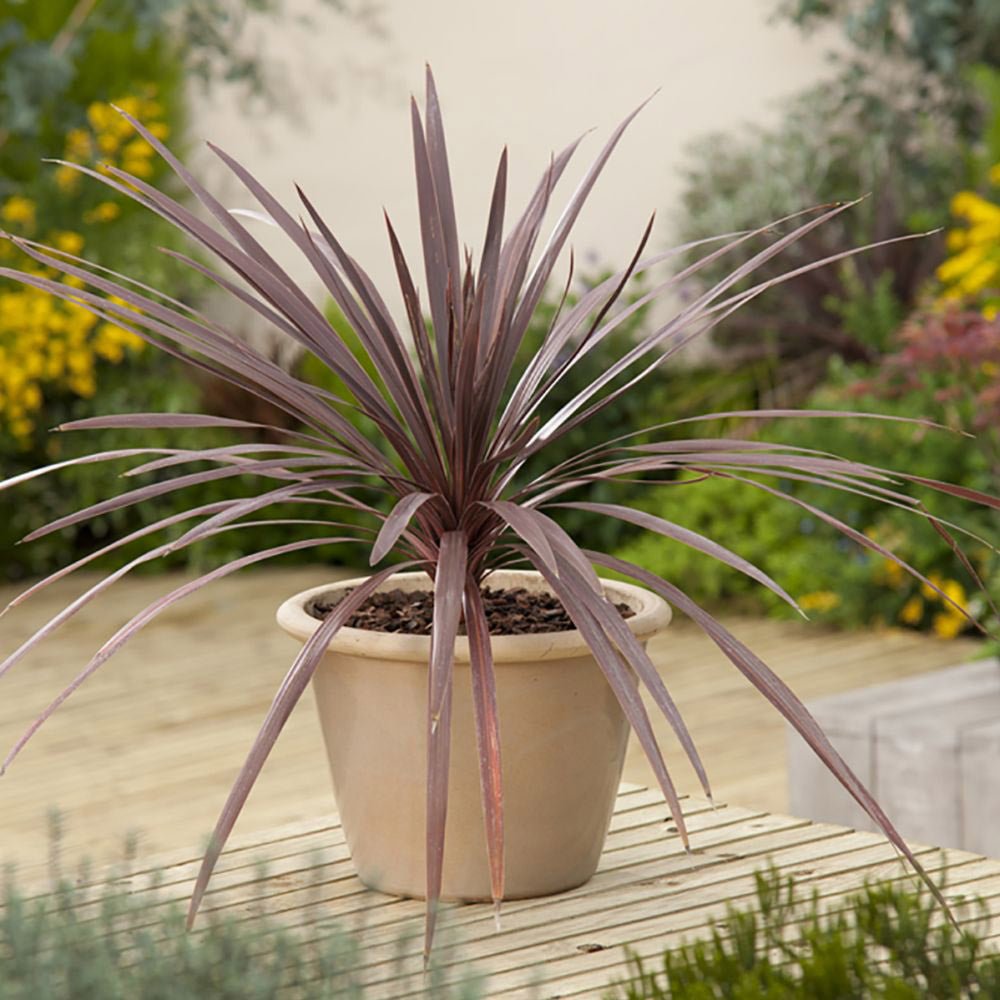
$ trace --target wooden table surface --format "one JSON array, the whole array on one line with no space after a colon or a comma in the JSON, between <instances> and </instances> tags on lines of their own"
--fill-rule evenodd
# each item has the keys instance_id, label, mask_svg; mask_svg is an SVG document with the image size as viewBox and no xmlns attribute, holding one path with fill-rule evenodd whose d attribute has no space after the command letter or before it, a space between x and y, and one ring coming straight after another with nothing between
<instances>
[{"instance_id":1,"label":"wooden table surface","mask_svg":"<svg viewBox=\"0 0 1000 1000\"><path fill-rule=\"evenodd\" d=\"M446 978L459 979L472 968L488 977L487 996L497 998L597 997L625 971L625 945L645 957L705 933L711 919L724 918L727 906L750 907L754 899L754 873L773 863L782 874L793 876L804 898L816 890L827 908L872 880L913 879L888 843L878 835L770 813L686 798L683 803L694 850L687 856L670 824L669 813L658 792L623 784L599 871L589 883L569 893L504 904L499 933L489 904L447 906L441 917L436 960ZM329 815L235 838L221 859L202 910L249 921L268 915L311 939L335 925L358 932L362 944L361 965L372 999L423 996L421 961L423 902L398 899L368 890L355 877L337 816ZM982 898L989 914L983 934L994 947L1000 934L1000 862L961 852L918 847L915 852L931 874L947 869L946 894L962 920L982 919L968 900ZM137 864L123 880L132 893L146 893L158 881L157 898L187 899L197 870L200 852L189 850Z\"/></svg>"}]
</instances>

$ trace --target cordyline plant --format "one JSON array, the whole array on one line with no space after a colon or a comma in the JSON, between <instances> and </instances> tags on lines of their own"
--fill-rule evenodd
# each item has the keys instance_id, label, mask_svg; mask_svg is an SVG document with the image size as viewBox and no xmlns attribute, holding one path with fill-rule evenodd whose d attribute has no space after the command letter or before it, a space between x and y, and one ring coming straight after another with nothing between
<instances>
[{"instance_id":1,"label":"cordyline plant","mask_svg":"<svg viewBox=\"0 0 1000 1000\"><path fill-rule=\"evenodd\" d=\"M455 639L463 619L469 640L484 815L494 900L504 896L504 841L500 739L491 644L480 587L493 568L520 563L537 569L587 641L650 761L684 844L688 838L677 794L632 679L637 675L672 726L707 794L710 786L691 737L652 661L602 591L594 566L622 573L655 592L696 621L733 663L789 721L919 872L919 864L892 825L793 693L762 661L677 586L617 557L580 549L549 513L567 505L574 489L599 481L667 478L685 486L710 476L728 476L810 510L859 544L900 565L952 603L933 583L871 538L755 477L800 479L867 496L929 516L899 485L913 482L996 508L1000 501L974 491L805 449L734 438L669 439L640 444L629 434L598 444L530 479L522 471L528 459L598 413L747 301L784 278L849 255L844 253L753 285L743 279L850 205L828 206L789 220L783 236L770 227L704 241L705 254L625 306L620 299L631 278L692 249L691 245L644 257L652 220L630 265L560 311L538 351L519 372L513 369L518 348L586 198L637 109L616 129L580 183L541 250L535 248L554 189L580 140L553 157L520 218L506 227L507 154L500 155L479 263L460 246L438 97L428 72L425 121L413 102L412 123L426 290L423 297L388 217L385 221L407 322L401 330L377 288L300 189L304 217L291 214L232 156L211 147L260 204L260 211L231 213L138 121L123 115L170 165L215 224L123 170L70 165L172 222L235 274L227 277L198 260L173 253L328 365L354 397L349 400L300 381L236 336L186 305L133 280L34 242L9 237L38 264L78 279L79 289L37 274L1 269L0 274L78 303L172 355L287 412L301 430L196 414L129 414L74 421L60 429L226 427L269 431L285 443L238 444L206 450L124 449L62 462L0 483L0 490L76 462L136 458L129 475L157 472L157 479L34 530L28 540L165 493L227 477L253 475L265 484L257 495L207 504L145 526L28 588L14 605L105 552L189 520L194 525L100 580L0 663L1 676L49 634L138 565L219 532L281 522L246 519L281 501L332 514L293 522L316 525L316 537L252 553L184 584L143 609L112 636L7 754L6 767L54 710L133 636L171 605L228 573L291 551L355 539L357 528L334 519L342 509L371 515L372 565L393 551L407 557L403 564L378 571L342 599L297 655L278 691L219 818L192 897L189 919L194 917L217 859L266 758L334 634L395 570L417 566L433 579L434 604L428 690L427 899L426 948L430 947L442 877ZM546 413L546 397L582 358L640 307L749 240L764 236L771 241L719 283L682 307L556 413ZM276 225L301 251L362 342L375 371L367 373L317 308L243 224L248 216ZM712 556L766 586L796 608L796 601L766 574L710 539L656 516L609 503L574 503L579 508L639 525ZM380 450L351 424L352 410L372 420L386 440ZM386 515L363 498L375 489L395 501ZM163 478L166 471L206 461L211 467ZM706 419L695 415L654 430Z\"/></svg>"}]
</instances>

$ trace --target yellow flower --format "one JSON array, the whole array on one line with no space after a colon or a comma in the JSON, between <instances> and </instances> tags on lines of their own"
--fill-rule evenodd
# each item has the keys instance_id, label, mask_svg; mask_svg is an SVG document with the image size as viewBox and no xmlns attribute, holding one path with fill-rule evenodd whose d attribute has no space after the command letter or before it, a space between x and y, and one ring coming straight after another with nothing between
<instances>
[{"instance_id":1,"label":"yellow flower","mask_svg":"<svg viewBox=\"0 0 1000 1000\"><path fill-rule=\"evenodd\" d=\"M829 611L841 604L839 595L831 591L816 591L804 595L800 598L799 603L803 610L815 610L821 612Z\"/></svg>"},{"instance_id":2,"label":"yellow flower","mask_svg":"<svg viewBox=\"0 0 1000 1000\"><path fill-rule=\"evenodd\" d=\"M964 608L966 601L966 595L963 587L958 581L952 580L946 580L942 586L943 591L945 596L960 607Z\"/></svg>"},{"instance_id":3,"label":"yellow flower","mask_svg":"<svg viewBox=\"0 0 1000 1000\"><path fill-rule=\"evenodd\" d=\"M92 155L92 141L90 133L86 129L77 128L67 131L65 145L66 158L79 162L88 161Z\"/></svg>"},{"instance_id":4,"label":"yellow flower","mask_svg":"<svg viewBox=\"0 0 1000 1000\"><path fill-rule=\"evenodd\" d=\"M966 216L971 205L973 205L978 197L975 193L968 191L960 191L953 196L950 203L950 209L952 214L959 216Z\"/></svg>"},{"instance_id":5,"label":"yellow flower","mask_svg":"<svg viewBox=\"0 0 1000 1000\"><path fill-rule=\"evenodd\" d=\"M120 144L119 137L111 132L102 132L97 135L97 142L100 152L107 156L111 156L115 154L119 148Z\"/></svg>"},{"instance_id":6,"label":"yellow flower","mask_svg":"<svg viewBox=\"0 0 1000 1000\"><path fill-rule=\"evenodd\" d=\"M883 565L884 575L889 585L893 587L897 587L903 582L906 575L902 567L897 563L888 559L883 559Z\"/></svg>"},{"instance_id":7,"label":"yellow flower","mask_svg":"<svg viewBox=\"0 0 1000 1000\"><path fill-rule=\"evenodd\" d=\"M138 178L147 178L151 176L153 172L153 168L149 160L144 158L128 158L123 161L122 168L128 173Z\"/></svg>"},{"instance_id":8,"label":"yellow flower","mask_svg":"<svg viewBox=\"0 0 1000 1000\"><path fill-rule=\"evenodd\" d=\"M969 191L961 191L952 198L951 207L953 214L965 218L974 223L981 222L991 222L1000 217L1000 206L995 205L976 193Z\"/></svg>"},{"instance_id":9,"label":"yellow flower","mask_svg":"<svg viewBox=\"0 0 1000 1000\"><path fill-rule=\"evenodd\" d=\"M1000 272L1000 261L983 260L964 275L958 284L960 290L969 295L973 295L991 286L994 279Z\"/></svg>"},{"instance_id":10,"label":"yellow flower","mask_svg":"<svg viewBox=\"0 0 1000 1000\"><path fill-rule=\"evenodd\" d=\"M977 247L970 247L944 261L937 269L936 273L939 280L946 283L959 279L981 262L982 258L982 250Z\"/></svg>"},{"instance_id":11,"label":"yellow flower","mask_svg":"<svg viewBox=\"0 0 1000 1000\"><path fill-rule=\"evenodd\" d=\"M900 620L906 624L913 625L919 624L923 616L924 602L920 596L914 595L904 605L900 612L899 616Z\"/></svg>"},{"instance_id":12,"label":"yellow flower","mask_svg":"<svg viewBox=\"0 0 1000 1000\"><path fill-rule=\"evenodd\" d=\"M72 167L65 165L61 165L55 171L54 175L56 184L60 190L66 193L73 193L80 187L80 173Z\"/></svg>"},{"instance_id":13,"label":"yellow flower","mask_svg":"<svg viewBox=\"0 0 1000 1000\"><path fill-rule=\"evenodd\" d=\"M123 157L128 158L136 158L140 159L153 157L156 154L154 149L143 137L137 137L125 145L123 149Z\"/></svg>"},{"instance_id":14,"label":"yellow flower","mask_svg":"<svg viewBox=\"0 0 1000 1000\"><path fill-rule=\"evenodd\" d=\"M117 99L113 103L120 109L133 117L138 117L142 113L142 109L139 98L134 95L127 95Z\"/></svg>"},{"instance_id":15,"label":"yellow flower","mask_svg":"<svg viewBox=\"0 0 1000 1000\"><path fill-rule=\"evenodd\" d=\"M982 313L985 319L991 321L997 318L1000 313L1000 304L989 304L983 308ZM993 377L1000 373L996 365L986 361L984 364L984 372ZM986 365L992 365L991 369L988 373L986 369Z\"/></svg>"},{"instance_id":16,"label":"yellow flower","mask_svg":"<svg viewBox=\"0 0 1000 1000\"><path fill-rule=\"evenodd\" d=\"M69 372L74 376L85 376L92 372L93 364L93 357L87 349L83 348L78 350L71 351L67 356L66 361Z\"/></svg>"},{"instance_id":17,"label":"yellow flower","mask_svg":"<svg viewBox=\"0 0 1000 1000\"><path fill-rule=\"evenodd\" d=\"M68 254L74 255L78 255L83 248L84 244L84 239L82 235L78 233L70 231L58 231L53 234L52 241L54 247Z\"/></svg>"},{"instance_id":18,"label":"yellow flower","mask_svg":"<svg viewBox=\"0 0 1000 1000\"><path fill-rule=\"evenodd\" d=\"M946 242L947 248L951 251L957 251L962 249L967 245L968 237L966 230L962 229L953 229L948 231L946 238Z\"/></svg>"},{"instance_id":19,"label":"yellow flower","mask_svg":"<svg viewBox=\"0 0 1000 1000\"><path fill-rule=\"evenodd\" d=\"M95 208L84 213L83 220L89 224L97 222L107 222L112 221L120 215L120 206L114 202L106 201L98 204Z\"/></svg>"},{"instance_id":20,"label":"yellow flower","mask_svg":"<svg viewBox=\"0 0 1000 1000\"><path fill-rule=\"evenodd\" d=\"M935 634L944 639L953 639L963 631L967 624L967 620L958 614L947 612L940 612L934 616L932 624Z\"/></svg>"},{"instance_id":21,"label":"yellow flower","mask_svg":"<svg viewBox=\"0 0 1000 1000\"><path fill-rule=\"evenodd\" d=\"M29 418L12 419L9 426L13 437L17 440L26 445L34 428L34 424Z\"/></svg>"},{"instance_id":22,"label":"yellow flower","mask_svg":"<svg viewBox=\"0 0 1000 1000\"><path fill-rule=\"evenodd\" d=\"M118 117L114 110L109 104L102 102L94 102L87 108L87 118L94 131L99 133L107 130L113 126Z\"/></svg>"},{"instance_id":23,"label":"yellow flower","mask_svg":"<svg viewBox=\"0 0 1000 1000\"><path fill-rule=\"evenodd\" d=\"M67 382L68 387L75 393L84 398L89 398L93 396L96 391L96 382L92 373L88 373L71 377Z\"/></svg>"},{"instance_id":24,"label":"yellow flower","mask_svg":"<svg viewBox=\"0 0 1000 1000\"><path fill-rule=\"evenodd\" d=\"M112 363L118 363L124 358L124 350L122 346L112 339L103 337L99 335L94 341L94 349L95 353Z\"/></svg>"},{"instance_id":25,"label":"yellow flower","mask_svg":"<svg viewBox=\"0 0 1000 1000\"><path fill-rule=\"evenodd\" d=\"M19 225L29 229L34 225L36 217L36 207L32 199L16 195L8 198L0 210L0 216L4 221L14 225Z\"/></svg>"},{"instance_id":26,"label":"yellow flower","mask_svg":"<svg viewBox=\"0 0 1000 1000\"><path fill-rule=\"evenodd\" d=\"M40 408L42 401L42 395L37 383L32 383L27 386L22 395L22 403L28 411L32 411Z\"/></svg>"},{"instance_id":27,"label":"yellow flower","mask_svg":"<svg viewBox=\"0 0 1000 1000\"><path fill-rule=\"evenodd\" d=\"M926 600L940 600L938 592L925 583L921 585L920 591ZM938 588L944 590L944 581L941 575L935 572L932 572L927 575L927 579Z\"/></svg>"},{"instance_id":28,"label":"yellow flower","mask_svg":"<svg viewBox=\"0 0 1000 1000\"><path fill-rule=\"evenodd\" d=\"M147 124L147 129L154 137L162 141L166 140L170 134L170 127L164 122L154 122Z\"/></svg>"}]
</instances>

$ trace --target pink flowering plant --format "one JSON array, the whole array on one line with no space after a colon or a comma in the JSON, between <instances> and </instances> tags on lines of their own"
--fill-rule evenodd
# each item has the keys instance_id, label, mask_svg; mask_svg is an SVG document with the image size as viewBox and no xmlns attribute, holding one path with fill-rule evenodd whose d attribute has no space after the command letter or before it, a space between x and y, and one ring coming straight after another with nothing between
<instances>
[{"instance_id":1,"label":"pink flowering plant","mask_svg":"<svg viewBox=\"0 0 1000 1000\"><path fill-rule=\"evenodd\" d=\"M332 637L395 570L419 567L433 580L434 603L427 700L427 950L431 942L442 876L455 638L463 622L469 639L483 806L494 899L504 897L504 830L500 735L490 637L480 587L494 568L520 564L538 570L588 644L647 755L685 846L689 838L677 794L632 677L637 677L672 727L708 796L710 784L690 734L654 664L606 596L594 568L620 573L655 592L698 624L736 667L788 720L917 870L920 866L889 820L787 685L721 623L686 595L682 586L621 558L580 548L558 522L567 505L636 525L711 556L797 607L796 600L765 573L719 543L666 519L616 503L574 502L574 491L596 482L667 482L689 491L710 478L725 477L802 508L951 599L900 557L849 524L778 489L776 479L799 479L929 516L907 489L915 484L997 509L1000 501L981 492L800 447L698 435L699 422L748 413L698 414L591 444L574 457L528 475L525 464L600 412L746 303L780 281L859 251L841 253L755 283L754 272L852 205L824 206L761 228L648 254L652 219L628 265L558 312L538 350L519 365L518 350L588 196L636 111L617 127L582 178L544 243L538 243L553 194L580 140L552 157L521 215L507 218L507 151L500 156L486 215L485 237L477 258L460 243L438 96L429 73L424 114L412 105L413 143L423 262L423 288L387 216L386 229L404 310L401 324L374 283L301 189L298 209L288 210L226 151L210 146L260 207L236 214L219 203L151 131L124 111L123 116L171 168L206 214L202 215L120 167L65 164L174 224L200 248L200 257L168 251L329 367L344 387L342 395L305 383L191 306L63 251L20 237L9 238L45 272L0 269L0 274L79 305L198 370L238 387L289 415L295 428L192 413L115 414L64 424L61 431L135 428L136 447L86 456L71 462L134 459L139 485L36 529L29 540L160 495L230 477L261 484L244 498L212 502L153 522L27 588L15 605L95 558L139 538L150 538L149 550L93 585L0 662L2 676L58 627L138 566L222 532L255 530L275 503L299 504L314 536L248 554L177 587L145 608L111 636L5 756L6 768L47 718L118 650L169 607L232 572L290 552L368 537L373 568L392 552L405 561L374 573L336 605L292 662L222 810L190 903L193 920L217 859L262 766ZM584 357L644 306L735 251L758 244L759 249L628 348L602 375L556 409L546 406L554 390ZM260 222L279 228L310 265L362 344L370 365L362 365L316 306L252 233ZM200 450L143 448L144 429L226 427L267 432L261 441ZM57 474L66 461L0 482L3 491L35 476ZM357 413L378 429L379 443L356 430ZM640 274L649 289L630 299L622 294ZM752 415L781 418L794 411L762 411ZM371 497L391 498L384 514ZM692 436L677 438L678 425L691 426ZM815 419L837 417L835 411L813 411Z\"/></svg>"}]
</instances>

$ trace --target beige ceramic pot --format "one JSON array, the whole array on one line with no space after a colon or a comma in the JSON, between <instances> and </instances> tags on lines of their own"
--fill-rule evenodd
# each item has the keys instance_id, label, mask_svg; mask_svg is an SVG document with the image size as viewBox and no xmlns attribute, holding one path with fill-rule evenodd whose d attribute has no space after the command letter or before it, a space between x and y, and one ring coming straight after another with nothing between
<instances>
[{"instance_id":1,"label":"beige ceramic pot","mask_svg":"<svg viewBox=\"0 0 1000 1000\"><path fill-rule=\"evenodd\" d=\"M614 695L577 630L557 633L493 637L503 771L505 834L505 898L522 898L564 891L586 882L595 872L610 822L626 751L628 725ZM428 638L344 628L333 639L313 681L340 817L359 878L372 888L403 896L425 896L425 825ZM442 895L445 899L482 900L491 896L482 810L467 638L456 641L451 754ZM606 594L636 611L626 622L639 639L646 641L670 623L670 609L659 597L635 585L606 581ZM320 624L305 609L314 598L358 585L359 579L309 589L284 602L276 615L281 628L300 641L306 640ZM491 587L546 589L543 579L534 572L497 571L488 579ZM381 588L426 589L431 585L424 573L398 573Z\"/></svg>"}]
</instances>

